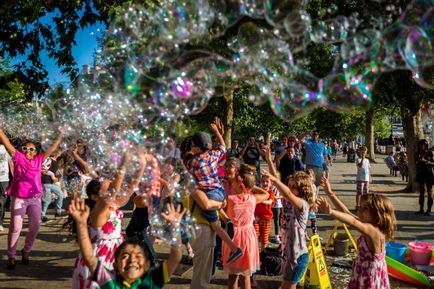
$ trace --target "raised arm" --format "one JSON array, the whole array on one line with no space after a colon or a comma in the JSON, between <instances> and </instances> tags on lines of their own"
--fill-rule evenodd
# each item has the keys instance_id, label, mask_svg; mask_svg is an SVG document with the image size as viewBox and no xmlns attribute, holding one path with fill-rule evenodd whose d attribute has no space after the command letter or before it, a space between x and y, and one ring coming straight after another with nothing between
<instances>
[{"instance_id":1,"label":"raised arm","mask_svg":"<svg viewBox=\"0 0 434 289\"><path fill-rule=\"evenodd\" d=\"M74 220L76 224L77 236L80 249L81 253L86 265L93 274L96 269L98 262L98 258L95 256L93 254L92 246L88 231L87 220L89 216L90 209L85 203L83 199L72 199L69 208L69 213Z\"/></svg>"},{"instance_id":2,"label":"raised arm","mask_svg":"<svg viewBox=\"0 0 434 289\"><path fill-rule=\"evenodd\" d=\"M13 157L15 154L16 150L12 144L11 143L9 139L6 135L1 127L0 128L0 140L1 142L5 147L9 154Z\"/></svg>"},{"instance_id":3,"label":"raised arm","mask_svg":"<svg viewBox=\"0 0 434 289\"><path fill-rule=\"evenodd\" d=\"M75 144L72 150L72 154L73 158L77 161L84 170L84 171L89 173L91 177L96 178L98 177L96 173L92 170L91 169L89 164L83 159L82 159L78 153L78 146L76 145Z\"/></svg>"},{"instance_id":4,"label":"raised arm","mask_svg":"<svg viewBox=\"0 0 434 289\"><path fill-rule=\"evenodd\" d=\"M270 172L274 177L278 178L278 173L275 166L274 165L271 158L271 151L269 146L267 145L265 146L264 147L263 152L265 156L266 161Z\"/></svg>"},{"instance_id":5,"label":"raised arm","mask_svg":"<svg viewBox=\"0 0 434 289\"><path fill-rule=\"evenodd\" d=\"M330 199L330 200L333 204L337 210L351 215L355 217L357 217L356 216L352 214L345 204L337 197L336 193L332 191L331 186L328 179L322 176L320 186L322 186L323 187L325 192Z\"/></svg>"},{"instance_id":6,"label":"raised arm","mask_svg":"<svg viewBox=\"0 0 434 289\"><path fill-rule=\"evenodd\" d=\"M167 261L167 267L169 278L173 274L175 270L182 258L182 248L181 250L182 245L180 232L179 230L180 222L182 218L186 211L185 207L181 212L181 207L179 204L175 209L173 204L168 203L167 208L167 213L162 213L162 217L168 222L170 223L171 230L172 234L171 238L172 240L170 253L169 257Z\"/></svg>"},{"instance_id":7,"label":"raised arm","mask_svg":"<svg viewBox=\"0 0 434 289\"><path fill-rule=\"evenodd\" d=\"M224 127L220 119L221 118L216 117L215 120L210 126L211 131L213 132L217 139L217 142L223 146L225 147L225 144L223 136L224 132Z\"/></svg>"},{"instance_id":8,"label":"raised arm","mask_svg":"<svg viewBox=\"0 0 434 289\"><path fill-rule=\"evenodd\" d=\"M303 200L292 193L291 190L276 177L267 172L263 172L263 174L269 177L270 179L276 186L282 195L289 201L298 208L301 208L303 204Z\"/></svg>"},{"instance_id":9,"label":"raised arm","mask_svg":"<svg viewBox=\"0 0 434 289\"><path fill-rule=\"evenodd\" d=\"M62 140L62 135L60 132L60 135L51 145L44 153L44 160L52 154L57 149L60 144Z\"/></svg>"},{"instance_id":10,"label":"raised arm","mask_svg":"<svg viewBox=\"0 0 434 289\"><path fill-rule=\"evenodd\" d=\"M379 232L372 224L368 223L361 222L358 218L353 215L348 214L344 212L339 211L332 209L325 198L319 197L317 201L317 204L321 210L323 212L327 214L348 225L350 225L360 232L365 235L370 236L370 238Z\"/></svg>"}]
</instances>

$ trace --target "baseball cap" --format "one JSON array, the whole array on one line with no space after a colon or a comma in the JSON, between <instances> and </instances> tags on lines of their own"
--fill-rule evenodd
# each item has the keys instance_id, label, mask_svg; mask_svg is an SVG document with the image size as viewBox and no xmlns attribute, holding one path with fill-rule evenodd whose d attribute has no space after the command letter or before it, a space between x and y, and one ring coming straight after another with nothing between
<instances>
[{"instance_id":1,"label":"baseball cap","mask_svg":"<svg viewBox=\"0 0 434 289\"><path fill-rule=\"evenodd\" d=\"M208 150L212 148L212 141L211 137L208 133L204 132L200 131L202 132L197 132L197 133L193 135L192 140L195 146L199 147L202 151Z\"/></svg>"}]
</instances>

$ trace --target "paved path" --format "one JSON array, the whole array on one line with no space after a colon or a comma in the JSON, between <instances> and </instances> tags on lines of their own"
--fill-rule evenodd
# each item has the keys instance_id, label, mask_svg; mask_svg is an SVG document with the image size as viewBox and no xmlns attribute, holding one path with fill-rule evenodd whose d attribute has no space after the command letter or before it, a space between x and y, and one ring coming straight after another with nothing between
<instances>
[{"instance_id":1,"label":"paved path","mask_svg":"<svg viewBox=\"0 0 434 289\"><path fill-rule=\"evenodd\" d=\"M7 229L9 222L9 213L7 213L5 223L5 231L0 232L0 253L2 257L0 269L0 288L40 288L47 289L70 288L72 267L78 247L73 240L67 239L67 233L61 230L61 226L64 220L52 220L42 225L41 229L31 255L31 263L27 267L19 263L14 271L8 271L4 268L6 257ZM417 216L413 214L418 208L417 194L393 194L405 186L400 177L391 177L380 155L377 164L372 165L373 184L371 190L388 191L395 208L398 221L398 230L396 234L397 241L405 243L416 239L434 242L434 217ZM356 169L354 163L347 163L341 156L332 167L331 178L332 187L350 208L354 208L355 202L355 173ZM164 288L175 289L188 289L191 276L190 266L184 265L180 270L181 276L173 276L171 283ZM318 219L320 234L326 241L335 222L331 218L320 214ZM348 276L349 271L342 272L342 270L331 266L330 269L333 288L345 288L347 283L342 281L342 274ZM280 277L274 277L258 276L260 288L278 288ZM217 284L210 285L210 289L227 288L226 281L227 275L220 269L217 273ZM393 282L393 288L415 288L414 286ZM156 249L161 254L167 253L167 246L158 245ZM25 238L21 238L18 247L18 252L22 248ZM353 238L357 237L358 233L353 231ZM328 263L332 263L334 259L327 259ZM131 215L127 211L126 216ZM125 227L128 220L124 223Z\"/></svg>"}]
</instances>

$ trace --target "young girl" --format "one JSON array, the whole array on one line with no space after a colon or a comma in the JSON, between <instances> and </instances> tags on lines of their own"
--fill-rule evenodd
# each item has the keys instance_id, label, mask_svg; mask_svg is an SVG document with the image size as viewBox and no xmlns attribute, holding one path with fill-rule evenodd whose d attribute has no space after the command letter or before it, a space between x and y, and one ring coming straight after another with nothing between
<instances>
[{"instance_id":1,"label":"young girl","mask_svg":"<svg viewBox=\"0 0 434 289\"><path fill-rule=\"evenodd\" d=\"M261 252L266 248L269 242L269 237L271 226L271 219L273 218L272 205L275 201L274 191L271 188L271 182L269 178L265 176L262 176L261 181L261 185L262 189L263 189L269 193L269 198L261 203L257 203L255 210L255 221L254 225L257 236L259 237L261 242L260 249Z\"/></svg>"},{"instance_id":2,"label":"young girl","mask_svg":"<svg viewBox=\"0 0 434 289\"><path fill-rule=\"evenodd\" d=\"M362 195L360 205L357 216L352 215L343 203L338 200L335 193L331 191L328 181L324 180L326 193L331 197L332 202L337 206L338 210L331 209L326 199L320 197L317 202L322 211L334 217L345 224L351 225L362 234L357 241L358 250L356 259L348 287L350 289L362 288L381 289L385 289L389 288L389 280L385 258L385 242L393 239L394 233L396 226L396 220L393 207L391 202L387 197L377 194L372 194Z\"/></svg>"},{"instance_id":3,"label":"young girl","mask_svg":"<svg viewBox=\"0 0 434 289\"><path fill-rule=\"evenodd\" d=\"M44 152L32 141L25 141L20 147L18 151L11 143L0 126L0 141L12 157L14 168L14 176L6 194L11 196L11 221L8 236L8 253L7 269L12 270L15 268L16 264L15 258L17 245L23 224L24 216L28 215L29 230L26 236L25 245L21 251L22 259L22 263L26 265L29 264L29 255L39 230L41 218L41 200L43 193L41 178L41 170L44 160L56 150L61 141L61 136L55 140L49 149Z\"/></svg>"},{"instance_id":4,"label":"young girl","mask_svg":"<svg viewBox=\"0 0 434 289\"><path fill-rule=\"evenodd\" d=\"M307 267L309 259L309 255L306 240L306 230L309 211L314 207L312 192L311 179L307 172L300 171L289 177L288 187L279 180L274 164L271 162L271 154L268 147L265 147L266 159L271 173L264 172L276 186L282 194L284 198L281 233L282 239L283 261L283 279L281 285L281 289L295 289L300 281Z\"/></svg>"},{"instance_id":5,"label":"young girl","mask_svg":"<svg viewBox=\"0 0 434 289\"><path fill-rule=\"evenodd\" d=\"M171 248L170 254L168 260L163 262L156 268L150 267L153 261L146 243L142 242L138 239L129 239L121 244L114 252L113 270L109 270L95 254L92 247L87 228L87 222L90 210L82 200L77 199L72 201L70 206L69 211L76 224L76 227L81 254L84 264L89 270L94 279L101 289L108 288L130 289L131 288L162 288L164 284L168 282L170 277L173 273L181 260L180 237L176 229L179 225L179 221L185 212L185 208L182 212L179 207L175 210L172 204L167 207L167 214L162 214L163 218L170 223L173 232Z\"/></svg>"},{"instance_id":6,"label":"young girl","mask_svg":"<svg viewBox=\"0 0 434 289\"><path fill-rule=\"evenodd\" d=\"M360 207L360 200L361 196L369 193L370 171L370 163L368 159L366 159L367 150L367 146L362 146L359 148L360 154L360 158L356 158L357 175L356 180L357 184L356 205L356 210L357 212L359 205Z\"/></svg>"},{"instance_id":7,"label":"young girl","mask_svg":"<svg viewBox=\"0 0 434 289\"><path fill-rule=\"evenodd\" d=\"M128 189L124 192L124 196L118 197L116 195L120 190L125 174L125 165L129 158L128 155L124 160L113 181L105 180L101 183L97 180L93 180L87 185L86 190L88 198L86 202L91 211L89 219L89 228L93 251L93 255L97 257L103 266L109 270L113 270L114 253L119 245L123 242L122 229L121 223L123 216L123 212L117 209L126 203L133 192L134 188L137 188L145 169L146 163L146 154L140 154L139 157L141 164L140 168L137 170L133 180L128 185ZM73 288L81 289L90 287L92 283L92 277L83 256L79 255L76 260L73 270Z\"/></svg>"},{"instance_id":8,"label":"young girl","mask_svg":"<svg viewBox=\"0 0 434 289\"><path fill-rule=\"evenodd\" d=\"M225 169L227 180L224 188L228 191L227 200L227 216L232 220L234 234L233 239L234 243L241 248L243 255L232 263L226 262L230 254L230 247L225 243L223 243L222 252L224 263L224 269L228 271L229 275L228 280L228 288L238 288L238 278L241 277L241 288L250 289L250 275L259 269L259 257L257 236L253 225L255 206L269 199L269 193L264 190L255 187L256 179L255 175L256 171L256 167L248 165L242 165L240 171L240 163L238 159L230 158L226 160ZM254 187L257 194L251 194Z\"/></svg>"}]
</instances>

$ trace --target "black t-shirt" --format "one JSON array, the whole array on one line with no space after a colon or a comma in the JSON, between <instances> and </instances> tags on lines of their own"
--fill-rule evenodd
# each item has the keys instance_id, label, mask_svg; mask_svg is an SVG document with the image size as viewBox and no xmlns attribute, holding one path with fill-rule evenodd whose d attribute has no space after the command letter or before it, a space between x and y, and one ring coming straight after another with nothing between
<instances>
[{"instance_id":1,"label":"black t-shirt","mask_svg":"<svg viewBox=\"0 0 434 289\"><path fill-rule=\"evenodd\" d=\"M49 171L54 172L52 173L56 174L58 170L58 165L56 161L52 159L51 163L51 167L50 167ZM42 184L53 184L53 182L50 176L42 174Z\"/></svg>"},{"instance_id":2,"label":"black t-shirt","mask_svg":"<svg viewBox=\"0 0 434 289\"><path fill-rule=\"evenodd\" d=\"M260 163L260 154L257 148L255 147L250 147L248 148L247 148L244 154L243 159L245 163L256 167L259 167Z\"/></svg>"}]
</instances>

